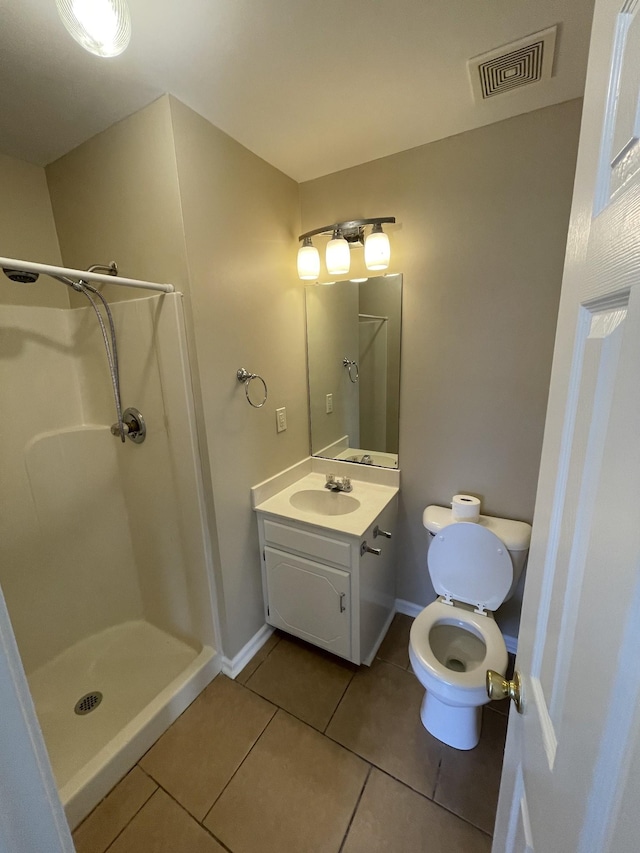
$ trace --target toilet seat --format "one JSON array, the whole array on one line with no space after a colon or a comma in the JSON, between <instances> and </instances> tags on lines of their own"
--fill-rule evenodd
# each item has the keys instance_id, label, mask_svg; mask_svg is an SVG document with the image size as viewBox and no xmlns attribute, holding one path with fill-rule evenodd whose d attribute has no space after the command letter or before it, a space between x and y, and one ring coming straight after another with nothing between
<instances>
[{"instance_id":1,"label":"toilet seat","mask_svg":"<svg viewBox=\"0 0 640 853\"><path fill-rule=\"evenodd\" d=\"M508 660L508 655L502 634L493 617L455 607L439 599L423 609L413 622L410 635L410 656L414 671L425 688L437 692L440 699L453 705L480 705L488 701L485 684L486 672L489 668L504 674ZM447 624L457 626L481 638L486 648L485 656L482 662L470 671L460 672L449 669L436 658L429 640L431 629L438 624Z\"/></svg>"},{"instance_id":2,"label":"toilet seat","mask_svg":"<svg viewBox=\"0 0 640 853\"><path fill-rule=\"evenodd\" d=\"M509 552L504 543L492 532L480 524L468 522L455 522L444 527L434 538L429 547L427 562L434 589L450 603L454 600L473 605L478 613L496 610L505 599L510 589L513 578L513 566Z\"/></svg>"}]
</instances>

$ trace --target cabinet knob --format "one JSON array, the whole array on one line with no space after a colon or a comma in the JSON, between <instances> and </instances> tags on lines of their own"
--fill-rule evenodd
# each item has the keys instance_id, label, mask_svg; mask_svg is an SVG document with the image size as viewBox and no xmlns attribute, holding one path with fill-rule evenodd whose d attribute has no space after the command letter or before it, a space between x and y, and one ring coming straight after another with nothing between
<instances>
[{"instance_id":1,"label":"cabinet knob","mask_svg":"<svg viewBox=\"0 0 640 853\"><path fill-rule=\"evenodd\" d=\"M392 533L382 530L377 524L374 528L373 533L374 538L381 536L390 539L392 538Z\"/></svg>"},{"instance_id":2,"label":"cabinet knob","mask_svg":"<svg viewBox=\"0 0 640 853\"><path fill-rule=\"evenodd\" d=\"M365 539L362 544L360 550L360 555L362 556L366 553L370 553L379 556L382 552L382 548L373 548L369 547Z\"/></svg>"}]
</instances>

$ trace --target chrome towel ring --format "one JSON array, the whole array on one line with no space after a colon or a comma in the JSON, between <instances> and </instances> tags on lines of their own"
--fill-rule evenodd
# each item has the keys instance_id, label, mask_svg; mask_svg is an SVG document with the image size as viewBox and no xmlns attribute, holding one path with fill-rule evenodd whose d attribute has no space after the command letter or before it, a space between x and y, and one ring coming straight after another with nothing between
<instances>
[{"instance_id":1,"label":"chrome towel ring","mask_svg":"<svg viewBox=\"0 0 640 853\"><path fill-rule=\"evenodd\" d=\"M344 357L342 361L343 366L347 368L349 376L350 381L354 384L359 381L359 370L357 362ZM354 373L351 373L353 369Z\"/></svg>"},{"instance_id":2,"label":"chrome towel ring","mask_svg":"<svg viewBox=\"0 0 640 853\"><path fill-rule=\"evenodd\" d=\"M239 382L244 383L246 399L252 407L257 408L263 407L267 400L268 394L267 386L265 380L257 374L249 372L244 367L237 370L236 378ZM255 403L250 399L249 392L249 387L252 380L257 379L263 384L264 392L263 400L259 403Z\"/></svg>"}]
</instances>

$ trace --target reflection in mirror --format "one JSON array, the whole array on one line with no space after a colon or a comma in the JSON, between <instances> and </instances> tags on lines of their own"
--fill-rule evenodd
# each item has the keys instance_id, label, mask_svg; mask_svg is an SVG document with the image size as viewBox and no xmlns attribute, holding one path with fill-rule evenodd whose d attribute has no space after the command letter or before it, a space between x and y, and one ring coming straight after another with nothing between
<instances>
[{"instance_id":1,"label":"reflection in mirror","mask_svg":"<svg viewBox=\"0 0 640 853\"><path fill-rule=\"evenodd\" d=\"M326 285L309 285L305 286L306 302L308 371L312 455L396 468L398 457L402 274L367 278L362 282L342 281Z\"/></svg>"}]
</instances>

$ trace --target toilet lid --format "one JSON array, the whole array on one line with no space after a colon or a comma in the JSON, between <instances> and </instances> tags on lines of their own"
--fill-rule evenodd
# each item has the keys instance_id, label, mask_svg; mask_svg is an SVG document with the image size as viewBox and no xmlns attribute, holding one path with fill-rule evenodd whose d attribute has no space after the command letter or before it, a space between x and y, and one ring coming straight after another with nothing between
<instances>
[{"instance_id":1,"label":"toilet lid","mask_svg":"<svg viewBox=\"0 0 640 853\"><path fill-rule=\"evenodd\" d=\"M438 594L491 611L496 610L504 600L511 586L513 578L513 568L510 555L504 543L493 533L480 524L467 522L456 522L445 527L433 538L428 551L428 566L433 585Z\"/></svg>"}]
</instances>

